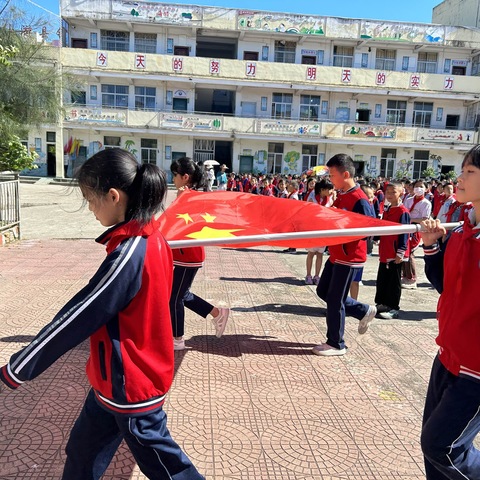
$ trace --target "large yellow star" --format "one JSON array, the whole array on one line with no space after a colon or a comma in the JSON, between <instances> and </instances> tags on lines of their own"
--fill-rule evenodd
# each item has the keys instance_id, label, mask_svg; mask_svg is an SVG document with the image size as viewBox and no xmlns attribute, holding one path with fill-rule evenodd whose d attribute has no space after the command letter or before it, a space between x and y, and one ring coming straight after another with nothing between
<instances>
[{"instance_id":1,"label":"large yellow star","mask_svg":"<svg viewBox=\"0 0 480 480\"><path fill-rule=\"evenodd\" d=\"M206 212L203 216L202 214L201 216L205 221L205 222L209 223L213 223L216 217L217 216L213 216Z\"/></svg>"},{"instance_id":2,"label":"large yellow star","mask_svg":"<svg viewBox=\"0 0 480 480\"><path fill-rule=\"evenodd\" d=\"M193 223L193 221L188 212L183 214L177 214L177 218L181 218L184 219L186 224L190 223L189 222Z\"/></svg>"},{"instance_id":3,"label":"large yellow star","mask_svg":"<svg viewBox=\"0 0 480 480\"><path fill-rule=\"evenodd\" d=\"M240 231L244 229L215 229L208 227L203 227L202 230L188 234L187 237L194 239L206 239L221 238L236 237L236 235L233 235L232 232Z\"/></svg>"}]
</instances>

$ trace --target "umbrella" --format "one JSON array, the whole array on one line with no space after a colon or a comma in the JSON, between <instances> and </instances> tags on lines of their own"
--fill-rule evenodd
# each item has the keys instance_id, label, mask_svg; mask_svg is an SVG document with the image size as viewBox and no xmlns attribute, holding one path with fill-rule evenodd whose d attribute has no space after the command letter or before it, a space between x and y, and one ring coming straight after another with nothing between
<instances>
[{"instance_id":1,"label":"umbrella","mask_svg":"<svg viewBox=\"0 0 480 480\"><path fill-rule=\"evenodd\" d=\"M328 167L324 166L325 165L321 165L319 166L314 166L312 169L314 173L318 176L328 175Z\"/></svg>"},{"instance_id":2,"label":"umbrella","mask_svg":"<svg viewBox=\"0 0 480 480\"><path fill-rule=\"evenodd\" d=\"M217 161L212 159L213 160L207 160L203 162L204 166L210 166L219 165L219 161L218 163Z\"/></svg>"}]
</instances>

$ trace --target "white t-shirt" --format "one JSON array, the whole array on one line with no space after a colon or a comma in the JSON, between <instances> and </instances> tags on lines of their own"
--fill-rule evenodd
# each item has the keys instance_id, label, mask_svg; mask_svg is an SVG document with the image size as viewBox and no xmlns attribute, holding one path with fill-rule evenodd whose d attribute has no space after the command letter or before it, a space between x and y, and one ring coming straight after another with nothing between
<instances>
[{"instance_id":1,"label":"white t-shirt","mask_svg":"<svg viewBox=\"0 0 480 480\"><path fill-rule=\"evenodd\" d=\"M424 218L429 218L431 214L432 209L432 205L430 201L425 198L416 203L412 210L412 206L414 201L414 196L405 199L403 203L406 208L410 211L410 216L412 220L418 220Z\"/></svg>"}]
</instances>

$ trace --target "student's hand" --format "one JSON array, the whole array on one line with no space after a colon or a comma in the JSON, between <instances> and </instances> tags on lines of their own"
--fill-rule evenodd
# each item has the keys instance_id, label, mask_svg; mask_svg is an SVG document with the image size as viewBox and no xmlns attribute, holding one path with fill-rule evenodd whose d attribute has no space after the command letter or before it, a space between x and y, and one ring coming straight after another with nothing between
<instances>
[{"instance_id":1,"label":"student's hand","mask_svg":"<svg viewBox=\"0 0 480 480\"><path fill-rule=\"evenodd\" d=\"M395 264L399 264L403 262L404 258L397 255L394 261Z\"/></svg>"},{"instance_id":2,"label":"student's hand","mask_svg":"<svg viewBox=\"0 0 480 480\"><path fill-rule=\"evenodd\" d=\"M429 219L419 222L423 230L419 232L425 246L430 246L436 243L438 239L442 238L446 233L446 229L443 227L438 219L432 220L433 219Z\"/></svg>"}]
</instances>

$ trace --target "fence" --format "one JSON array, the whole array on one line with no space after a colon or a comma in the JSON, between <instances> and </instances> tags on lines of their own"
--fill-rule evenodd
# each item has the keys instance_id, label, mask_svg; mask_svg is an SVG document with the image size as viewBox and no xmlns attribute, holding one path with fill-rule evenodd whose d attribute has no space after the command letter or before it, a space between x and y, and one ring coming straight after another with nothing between
<instances>
[{"instance_id":1,"label":"fence","mask_svg":"<svg viewBox=\"0 0 480 480\"><path fill-rule=\"evenodd\" d=\"M0 246L4 244L20 238L20 209L19 186L19 179L13 175L2 175L0 178Z\"/></svg>"}]
</instances>

